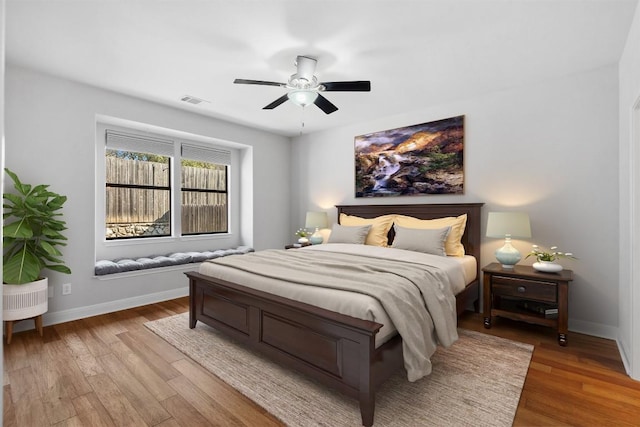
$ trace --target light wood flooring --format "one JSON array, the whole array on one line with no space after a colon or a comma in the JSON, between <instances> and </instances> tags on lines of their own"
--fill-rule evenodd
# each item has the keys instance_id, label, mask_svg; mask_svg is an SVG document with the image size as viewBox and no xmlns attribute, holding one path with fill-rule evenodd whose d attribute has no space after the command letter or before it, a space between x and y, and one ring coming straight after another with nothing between
<instances>
[{"instance_id":1,"label":"light wood flooring","mask_svg":"<svg viewBox=\"0 0 640 427\"><path fill-rule=\"evenodd\" d=\"M4 345L4 426L206 426L281 426L275 418L142 326L148 321L188 311L187 297L175 300L47 327L42 338L34 330L15 334L11 345ZM535 349L514 423L518 426L548 425L601 426L640 426L640 383L626 377L615 342L573 333L569 333L569 346L564 348L557 345L555 333L550 329L495 318L493 329L483 329L481 314L469 313L459 318L461 327L534 344ZM500 375L498 371L486 375Z\"/></svg>"}]
</instances>

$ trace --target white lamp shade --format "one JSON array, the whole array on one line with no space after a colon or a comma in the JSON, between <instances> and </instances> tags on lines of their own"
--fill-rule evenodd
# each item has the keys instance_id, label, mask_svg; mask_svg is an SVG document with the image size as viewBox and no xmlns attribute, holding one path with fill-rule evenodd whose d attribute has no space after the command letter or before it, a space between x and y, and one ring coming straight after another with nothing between
<instances>
[{"instance_id":1,"label":"white lamp shade","mask_svg":"<svg viewBox=\"0 0 640 427\"><path fill-rule=\"evenodd\" d=\"M310 228L319 229L328 227L328 217L326 212L311 212L311 211L306 214L305 228Z\"/></svg>"},{"instance_id":2,"label":"white lamp shade","mask_svg":"<svg viewBox=\"0 0 640 427\"><path fill-rule=\"evenodd\" d=\"M313 104L318 96L318 94L316 91L302 90L293 90L288 93L287 96L293 103L299 106L304 107L308 105Z\"/></svg>"},{"instance_id":3,"label":"white lamp shade","mask_svg":"<svg viewBox=\"0 0 640 427\"><path fill-rule=\"evenodd\" d=\"M516 238L531 238L531 231L529 217L527 213L519 212L489 212L488 216L487 225L486 236L494 238L504 238L508 236Z\"/></svg>"}]
</instances>

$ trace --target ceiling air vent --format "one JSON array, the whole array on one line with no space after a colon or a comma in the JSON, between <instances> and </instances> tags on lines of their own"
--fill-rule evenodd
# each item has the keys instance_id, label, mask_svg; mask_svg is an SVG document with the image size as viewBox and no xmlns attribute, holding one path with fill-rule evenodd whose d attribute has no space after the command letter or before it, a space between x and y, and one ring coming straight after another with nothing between
<instances>
[{"instance_id":1,"label":"ceiling air vent","mask_svg":"<svg viewBox=\"0 0 640 427\"><path fill-rule=\"evenodd\" d=\"M202 103L210 103L210 101L207 101L193 96L185 95L181 98L181 101L189 103L194 105L198 105Z\"/></svg>"}]
</instances>

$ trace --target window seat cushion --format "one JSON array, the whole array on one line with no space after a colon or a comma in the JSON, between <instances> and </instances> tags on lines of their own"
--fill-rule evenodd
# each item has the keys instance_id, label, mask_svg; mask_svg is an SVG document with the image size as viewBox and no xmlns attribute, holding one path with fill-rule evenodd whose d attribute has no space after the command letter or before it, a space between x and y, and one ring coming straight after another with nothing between
<instances>
[{"instance_id":1,"label":"window seat cushion","mask_svg":"<svg viewBox=\"0 0 640 427\"><path fill-rule=\"evenodd\" d=\"M135 259L130 259L126 258L113 260L98 260L95 264L94 272L96 276L155 268L201 262L207 260L230 255L243 254L253 252L253 248L246 246L240 246L232 249L197 252L174 253L166 255L143 257Z\"/></svg>"}]
</instances>

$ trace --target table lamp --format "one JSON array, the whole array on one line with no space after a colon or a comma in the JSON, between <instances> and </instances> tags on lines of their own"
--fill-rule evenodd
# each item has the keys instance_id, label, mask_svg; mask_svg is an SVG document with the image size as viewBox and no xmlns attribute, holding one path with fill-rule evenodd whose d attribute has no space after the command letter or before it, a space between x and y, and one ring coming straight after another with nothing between
<instances>
[{"instance_id":1,"label":"table lamp","mask_svg":"<svg viewBox=\"0 0 640 427\"><path fill-rule=\"evenodd\" d=\"M531 231L529 217L527 213L519 212L489 212L488 215L486 236L493 238L504 238L505 242L504 246L495 251L495 256L505 269L513 269L515 265L521 260L521 254L511 243L511 238L531 238Z\"/></svg>"},{"instance_id":2,"label":"table lamp","mask_svg":"<svg viewBox=\"0 0 640 427\"><path fill-rule=\"evenodd\" d=\"M311 211L306 214L305 228L314 228L315 230L309 239L312 244L318 244L323 242L324 238L319 231L319 229L328 227L328 217L326 212L311 212Z\"/></svg>"}]
</instances>

